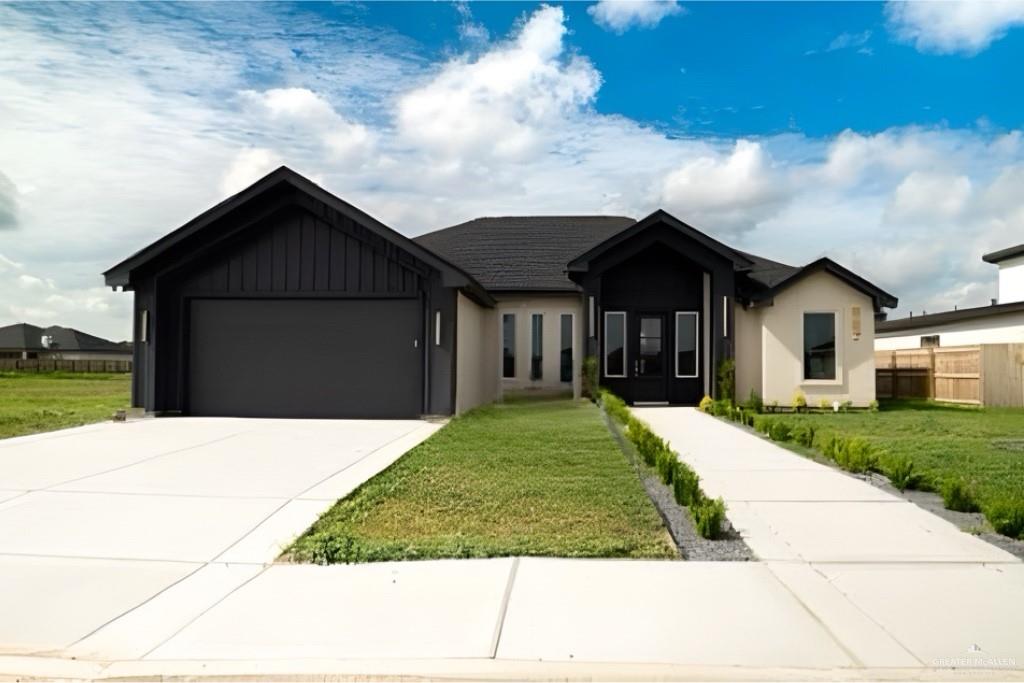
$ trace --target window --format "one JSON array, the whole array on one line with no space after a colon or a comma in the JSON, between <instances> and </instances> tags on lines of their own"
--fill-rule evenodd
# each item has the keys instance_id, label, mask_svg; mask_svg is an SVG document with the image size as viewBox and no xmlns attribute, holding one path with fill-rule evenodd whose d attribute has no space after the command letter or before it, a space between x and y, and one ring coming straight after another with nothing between
<instances>
[{"instance_id":1,"label":"window","mask_svg":"<svg viewBox=\"0 0 1024 683\"><path fill-rule=\"evenodd\" d=\"M596 336L595 327L596 329L596 315L595 298L591 295L588 299L588 336L592 338Z\"/></svg>"},{"instance_id":2,"label":"window","mask_svg":"<svg viewBox=\"0 0 1024 683\"><path fill-rule=\"evenodd\" d=\"M606 312L604 322L604 367L606 377L626 377L626 312Z\"/></svg>"},{"instance_id":3,"label":"window","mask_svg":"<svg viewBox=\"0 0 1024 683\"><path fill-rule=\"evenodd\" d=\"M572 382L573 378L573 314L561 314L560 319L560 382Z\"/></svg>"},{"instance_id":4,"label":"window","mask_svg":"<svg viewBox=\"0 0 1024 683\"><path fill-rule=\"evenodd\" d=\"M676 378L694 378L698 376L698 349L699 317L697 312L675 312L675 352L676 356L675 373Z\"/></svg>"},{"instance_id":5,"label":"window","mask_svg":"<svg viewBox=\"0 0 1024 683\"><path fill-rule=\"evenodd\" d=\"M139 337L138 341L144 343L148 342L149 322L149 314L147 309L142 309L139 313Z\"/></svg>"},{"instance_id":6,"label":"window","mask_svg":"<svg viewBox=\"0 0 1024 683\"><path fill-rule=\"evenodd\" d=\"M436 309L435 314L435 346L441 346L441 311Z\"/></svg>"},{"instance_id":7,"label":"window","mask_svg":"<svg viewBox=\"0 0 1024 683\"><path fill-rule=\"evenodd\" d=\"M829 312L804 313L803 337L804 369L804 380L836 380L836 314Z\"/></svg>"},{"instance_id":8,"label":"window","mask_svg":"<svg viewBox=\"0 0 1024 683\"><path fill-rule=\"evenodd\" d=\"M543 314L532 314L531 319L531 355L530 380L538 380L542 379L543 373L542 369L543 357Z\"/></svg>"},{"instance_id":9,"label":"window","mask_svg":"<svg viewBox=\"0 0 1024 683\"><path fill-rule=\"evenodd\" d=\"M920 344L921 348L931 348L940 346L940 335L928 335L920 337Z\"/></svg>"},{"instance_id":10,"label":"window","mask_svg":"<svg viewBox=\"0 0 1024 683\"><path fill-rule=\"evenodd\" d=\"M515 341L516 325L516 315L507 313L502 315L502 334L503 340L502 363L502 378L514 378L516 374Z\"/></svg>"}]
</instances>

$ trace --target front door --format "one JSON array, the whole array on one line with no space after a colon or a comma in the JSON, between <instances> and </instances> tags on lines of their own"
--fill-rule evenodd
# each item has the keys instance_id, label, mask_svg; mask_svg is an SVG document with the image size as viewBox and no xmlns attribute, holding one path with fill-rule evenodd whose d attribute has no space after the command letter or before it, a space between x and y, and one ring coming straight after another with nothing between
<instances>
[{"instance_id":1,"label":"front door","mask_svg":"<svg viewBox=\"0 0 1024 683\"><path fill-rule=\"evenodd\" d=\"M637 342L634 347L637 351L634 363L633 402L662 402L667 400L666 320L664 314L639 314L636 330Z\"/></svg>"}]
</instances>

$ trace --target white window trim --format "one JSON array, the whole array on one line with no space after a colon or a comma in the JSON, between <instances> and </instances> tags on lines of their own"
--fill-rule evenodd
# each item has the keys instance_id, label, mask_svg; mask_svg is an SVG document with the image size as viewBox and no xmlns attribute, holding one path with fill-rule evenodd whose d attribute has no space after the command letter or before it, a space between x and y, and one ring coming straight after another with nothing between
<instances>
[{"instance_id":1,"label":"white window trim","mask_svg":"<svg viewBox=\"0 0 1024 683\"><path fill-rule=\"evenodd\" d=\"M675 340L674 345L675 351L674 358L675 378L698 378L700 365L700 339L701 333L699 312L695 311L676 311L674 321L675 325L674 330L674 336ZM679 367L679 347L678 320L680 316L692 316L695 320L695 326L694 330L695 338L695 355L694 374L680 374Z\"/></svg>"},{"instance_id":2,"label":"white window trim","mask_svg":"<svg viewBox=\"0 0 1024 683\"><path fill-rule=\"evenodd\" d=\"M515 312L502 311L499 316L498 325L499 329L498 362L499 378L503 381L516 381L518 374L518 351L517 347L518 325L518 318ZM513 376L507 376L504 373L504 319L506 315L512 316L513 320Z\"/></svg>"},{"instance_id":3,"label":"white window trim","mask_svg":"<svg viewBox=\"0 0 1024 683\"><path fill-rule=\"evenodd\" d=\"M843 349L841 329L844 329L841 311L833 309L813 309L802 311L800 315L800 333L799 340L801 348L800 352L799 375L799 384L807 386L838 386L843 385L843 368L842 363ZM835 352L836 358L834 379L806 379L806 370L804 366L804 325L807 314L832 314L834 321Z\"/></svg>"},{"instance_id":4,"label":"white window trim","mask_svg":"<svg viewBox=\"0 0 1024 683\"><path fill-rule=\"evenodd\" d=\"M628 375L628 323L627 316L625 311L605 311L604 315L603 340L601 348L602 352L602 364L604 371L604 377L609 378L626 378ZM610 316L622 316L623 322L623 374L617 374L613 375L608 373L607 364L608 356L606 346L608 335L608 322Z\"/></svg>"},{"instance_id":5,"label":"white window trim","mask_svg":"<svg viewBox=\"0 0 1024 683\"><path fill-rule=\"evenodd\" d=\"M576 329L575 325L576 319L575 313L568 311L562 311L558 313L558 375L560 384L573 384L575 380L577 352L576 346ZM568 315L570 318L570 333L571 365L570 380L566 381L561 379L561 353L562 349L561 328L562 317Z\"/></svg>"}]
</instances>

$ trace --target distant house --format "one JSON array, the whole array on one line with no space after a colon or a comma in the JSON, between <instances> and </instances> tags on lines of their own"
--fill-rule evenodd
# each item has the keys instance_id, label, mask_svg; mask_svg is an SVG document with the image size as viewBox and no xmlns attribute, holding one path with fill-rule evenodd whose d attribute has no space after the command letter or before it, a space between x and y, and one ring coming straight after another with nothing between
<instances>
[{"instance_id":1,"label":"distant house","mask_svg":"<svg viewBox=\"0 0 1024 683\"><path fill-rule=\"evenodd\" d=\"M88 334L72 328L53 326L44 328L24 323L0 327L0 359L109 360L128 361L132 360L132 344L128 342L115 342Z\"/></svg>"},{"instance_id":2,"label":"distant house","mask_svg":"<svg viewBox=\"0 0 1024 683\"><path fill-rule=\"evenodd\" d=\"M875 350L896 350L900 349L989 344L1024 343L1024 244L1016 246L986 254L982 257L984 261L998 266L998 298L990 305L956 310L880 322L876 324Z\"/></svg>"},{"instance_id":3,"label":"distant house","mask_svg":"<svg viewBox=\"0 0 1024 683\"><path fill-rule=\"evenodd\" d=\"M105 272L106 283L135 293L133 404L155 413L225 416L312 417L400 417L457 413L517 391L556 390L579 392L582 358L593 355L599 382L632 403L697 404L705 394L718 395L716 375L724 361L735 358L736 390L742 398L753 392L785 406L799 390L809 402L840 400L866 407L875 398L874 321L884 308L896 307L896 298L827 258L796 268L733 249L660 209L640 220L613 216L533 216L481 218L410 239L288 169L281 168Z\"/></svg>"}]
</instances>

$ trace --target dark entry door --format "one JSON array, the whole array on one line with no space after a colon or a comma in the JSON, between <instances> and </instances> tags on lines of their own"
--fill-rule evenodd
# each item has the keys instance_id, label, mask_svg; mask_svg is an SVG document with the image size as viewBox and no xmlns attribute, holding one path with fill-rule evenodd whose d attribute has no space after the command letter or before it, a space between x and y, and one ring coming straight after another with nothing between
<instances>
[{"instance_id":1,"label":"dark entry door","mask_svg":"<svg viewBox=\"0 0 1024 683\"><path fill-rule=\"evenodd\" d=\"M187 410L193 415L222 416L320 418L414 418L422 412L422 305L417 299L195 299L191 305Z\"/></svg>"},{"instance_id":2,"label":"dark entry door","mask_svg":"<svg viewBox=\"0 0 1024 683\"><path fill-rule=\"evenodd\" d=\"M667 356L666 349L667 343L666 316L662 314L638 314L636 327L637 339L634 365L633 402L659 402L667 400Z\"/></svg>"}]
</instances>

